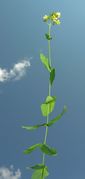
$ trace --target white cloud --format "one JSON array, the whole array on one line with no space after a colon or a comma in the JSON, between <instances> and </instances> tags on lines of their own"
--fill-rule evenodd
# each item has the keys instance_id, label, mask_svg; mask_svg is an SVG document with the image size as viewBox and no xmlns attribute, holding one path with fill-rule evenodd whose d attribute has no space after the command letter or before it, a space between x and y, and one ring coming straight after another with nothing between
<instances>
[{"instance_id":1,"label":"white cloud","mask_svg":"<svg viewBox=\"0 0 85 179\"><path fill-rule=\"evenodd\" d=\"M7 80L9 75L8 74L7 70L5 69L1 69L0 67L0 82L2 82Z\"/></svg>"},{"instance_id":2,"label":"white cloud","mask_svg":"<svg viewBox=\"0 0 85 179\"><path fill-rule=\"evenodd\" d=\"M11 168L1 167L0 168L0 179L20 179L21 177L21 173L20 169L16 169L18 170L14 172L14 167L12 166L9 167Z\"/></svg>"},{"instance_id":3,"label":"white cloud","mask_svg":"<svg viewBox=\"0 0 85 179\"><path fill-rule=\"evenodd\" d=\"M8 71L9 70L0 68L0 82L3 82L13 80L19 80L25 75L27 68L31 66L30 61L29 62L28 58L24 58L21 62L14 64L13 68Z\"/></svg>"}]
</instances>

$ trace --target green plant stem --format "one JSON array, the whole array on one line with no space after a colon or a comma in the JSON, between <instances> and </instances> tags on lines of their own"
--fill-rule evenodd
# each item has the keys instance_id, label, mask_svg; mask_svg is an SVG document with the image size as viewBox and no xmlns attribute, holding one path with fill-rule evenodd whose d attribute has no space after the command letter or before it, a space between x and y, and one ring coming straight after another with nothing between
<instances>
[{"instance_id":1,"label":"green plant stem","mask_svg":"<svg viewBox=\"0 0 85 179\"><path fill-rule=\"evenodd\" d=\"M50 40L48 40L48 56L50 67L52 65L51 58L51 47ZM47 137L48 133L48 126L46 126L45 137L44 138L44 142L42 143L46 144ZM51 31L51 24L52 23L48 24L48 33L50 37ZM50 80L49 82L48 93L49 97L51 94L51 89ZM45 164L45 155L43 152L43 157L42 162L44 166ZM46 123L48 124L49 120L49 114L47 117ZM45 179L43 177L43 173L42 175L42 179ZM43 171L44 173L44 168Z\"/></svg>"},{"instance_id":2,"label":"green plant stem","mask_svg":"<svg viewBox=\"0 0 85 179\"><path fill-rule=\"evenodd\" d=\"M49 62L50 66L52 65L51 62L52 64L51 57L51 43L50 42L52 41L48 40L48 52ZM52 24L50 24L52 23L48 24L48 33L50 37L51 35L51 28Z\"/></svg>"},{"instance_id":3,"label":"green plant stem","mask_svg":"<svg viewBox=\"0 0 85 179\"><path fill-rule=\"evenodd\" d=\"M50 42L52 41L48 40L48 57L50 66L52 66L51 55L51 43ZM51 31L51 24L52 23L48 24L49 32L48 31L50 37ZM50 97L51 94L51 86L49 81L49 93L48 91Z\"/></svg>"}]
</instances>

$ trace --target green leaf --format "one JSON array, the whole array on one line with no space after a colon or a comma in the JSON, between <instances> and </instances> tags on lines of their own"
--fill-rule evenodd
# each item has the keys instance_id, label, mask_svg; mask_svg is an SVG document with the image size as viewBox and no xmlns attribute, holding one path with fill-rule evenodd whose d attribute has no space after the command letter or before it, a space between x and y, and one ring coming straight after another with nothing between
<instances>
[{"instance_id":1,"label":"green leaf","mask_svg":"<svg viewBox=\"0 0 85 179\"><path fill-rule=\"evenodd\" d=\"M47 96L46 99L45 103L47 103L45 104L51 103L55 101L56 101L56 97L54 96Z\"/></svg>"},{"instance_id":2,"label":"green leaf","mask_svg":"<svg viewBox=\"0 0 85 179\"><path fill-rule=\"evenodd\" d=\"M46 32L45 36L47 40L52 40L51 34L50 36L48 33L47 34Z\"/></svg>"},{"instance_id":3,"label":"green leaf","mask_svg":"<svg viewBox=\"0 0 85 179\"><path fill-rule=\"evenodd\" d=\"M41 146L40 142L39 144L32 145L32 146L25 150L24 149L24 154L29 154L36 149L36 148Z\"/></svg>"},{"instance_id":4,"label":"green leaf","mask_svg":"<svg viewBox=\"0 0 85 179\"><path fill-rule=\"evenodd\" d=\"M61 118L67 110L67 108L68 107L64 106L63 111L56 117L47 124L49 126L51 126L52 125L60 119L61 119Z\"/></svg>"},{"instance_id":5,"label":"green leaf","mask_svg":"<svg viewBox=\"0 0 85 179\"><path fill-rule=\"evenodd\" d=\"M41 164L37 164L29 168L36 170L37 168L37 170L40 169L44 169L45 167L45 165Z\"/></svg>"},{"instance_id":6,"label":"green leaf","mask_svg":"<svg viewBox=\"0 0 85 179\"><path fill-rule=\"evenodd\" d=\"M49 114L47 109L48 109L46 104L42 104L41 107L42 115L44 116L48 116L48 114Z\"/></svg>"},{"instance_id":7,"label":"green leaf","mask_svg":"<svg viewBox=\"0 0 85 179\"><path fill-rule=\"evenodd\" d=\"M56 99L56 97L48 96L47 97L45 101L45 103L41 104L41 111L43 116L48 116L48 114L52 112L54 108Z\"/></svg>"},{"instance_id":8,"label":"green leaf","mask_svg":"<svg viewBox=\"0 0 85 179\"><path fill-rule=\"evenodd\" d=\"M52 120L50 120L48 124L45 123L37 125L31 126L22 126L23 129L30 130L35 130L41 127L44 127L49 126L49 127L59 120L60 118L61 120L61 117L65 114L63 113L67 112L67 106L64 106L63 111L56 117ZM51 101L52 103L52 101L49 97L49 100L47 97L46 104L50 103L48 102ZM54 96L54 98L55 98L55 97ZM46 112L46 114L47 114L47 113Z\"/></svg>"},{"instance_id":9,"label":"green leaf","mask_svg":"<svg viewBox=\"0 0 85 179\"><path fill-rule=\"evenodd\" d=\"M55 69L53 68L50 73L50 84L52 85L55 78Z\"/></svg>"},{"instance_id":10,"label":"green leaf","mask_svg":"<svg viewBox=\"0 0 85 179\"><path fill-rule=\"evenodd\" d=\"M23 129L30 130L34 130L40 128L38 127L46 126L46 124L44 122L43 124L31 126L22 126Z\"/></svg>"},{"instance_id":11,"label":"green leaf","mask_svg":"<svg viewBox=\"0 0 85 179\"><path fill-rule=\"evenodd\" d=\"M47 57L45 56L43 55L45 54L40 53L40 59L48 71L51 72L51 68Z\"/></svg>"},{"instance_id":12,"label":"green leaf","mask_svg":"<svg viewBox=\"0 0 85 179\"><path fill-rule=\"evenodd\" d=\"M35 170L34 172L31 179L44 179L49 175L47 167L43 168L45 169Z\"/></svg>"},{"instance_id":13,"label":"green leaf","mask_svg":"<svg viewBox=\"0 0 85 179\"><path fill-rule=\"evenodd\" d=\"M53 156L57 154L57 153L56 149L52 148L45 144L42 144L40 148L42 152L48 155L52 155Z\"/></svg>"}]
</instances>

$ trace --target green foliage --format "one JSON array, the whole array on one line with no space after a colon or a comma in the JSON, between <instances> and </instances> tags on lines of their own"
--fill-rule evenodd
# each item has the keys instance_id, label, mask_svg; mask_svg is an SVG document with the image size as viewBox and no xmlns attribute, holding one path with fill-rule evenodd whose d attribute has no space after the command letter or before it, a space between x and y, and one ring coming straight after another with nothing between
<instances>
[{"instance_id":1,"label":"green foliage","mask_svg":"<svg viewBox=\"0 0 85 179\"><path fill-rule=\"evenodd\" d=\"M52 40L51 34L50 36L49 33L46 33L45 36L47 40Z\"/></svg>"},{"instance_id":2,"label":"green foliage","mask_svg":"<svg viewBox=\"0 0 85 179\"><path fill-rule=\"evenodd\" d=\"M52 85L55 78L55 68L53 68L50 73L50 84Z\"/></svg>"},{"instance_id":3,"label":"green foliage","mask_svg":"<svg viewBox=\"0 0 85 179\"><path fill-rule=\"evenodd\" d=\"M54 97L50 96L47 96L47 97L44 103L42 104L41 105L41 111L43 116L48 116L53 110L55 105L56 99L56 97L52 96Z\"/></svg>"},{"instance_id":4,"label":"green foliage","mask_svg":"<svg viewBox=\"0 0 85 179\"><path fill-rule=\"evenodd\" d=\"M25 150L24 149L24 154L29 154L35 150L37 148L41 146L40 142L39 144L32 145L32 146Z\"/></svg>"},{"instance_id":5,"label":"green foliage","mask_svg":"<svg viewBox=\"0 0 85 179\"><path fill-rule=\"evenodd\" d=\"M45 169L38 169L33 172L32 179L44 179L49 175L47 167L43 168Z\"/></svg>"},{"instance_id":6,"label":"green foliage","mask_svg":"<svg viewBox=\"0 0 85 179\"><path fill-rule=\"evenodd\" d=\"M46 126L46 123L41 124L32 126L22 126L23 129L30 130L34 130L39 128L40 127Z\"/></svg>"},{"instance_id":7,"label":"green foliage","mask_svg":"<svg viewBox=\"0 0 85 179\"><path fill-rule=\"evenodd\" d=\"M61 119L61 118L67 110L67 108L68 107L64 106L63 111L56 117L52 120L50 120L50 123L49 121L48 126L51 126L55 123L60 119Z\"/></svg>"},{"instance_id":8,"label":"green foliage","mask_svg":"<svg viewBox=\"0 0 85 179\"><path fill-rule=\"evenodd\" d=\"M40 53L40 59L43 64L48 71L51 72L51 69L48 58L44 55L45 54Z\"/></svg>"},{"instance_id":9,"label":"green foliage","mask_svg":"<svg viewBox=\"0 0 85 179\"><path fill-rule=\"evenodd\" d=\"M40 150L44 153L48 155L56 155L57 153L57 151L53 148L52 148L45 144L39 144L41 143L33 145L25 150L24 149L24 154L29 154L35 150L36 148L40 148Z\"/></svg>"},{"instance_id":10,"label":"green foliage","mask_svg":"<svg viewBox=\"0 0 85 179\"><path fill-rule=\"evenodd\" d=\"M29 154L31 153L38 148L39 148L43 155L42 162L41 164L37 164L33 166L29 167L30 169L34 170L33 174L31 179L44 179L49 175L47 166L45 164L45 156L47 155L52 156L56 156L58 153L56 149L47 145L47 139L48 131L49 127L56 123L57 121L61 119L61 118L67 110L67 108L65 105L62 112L53 119L51 120L49 119L50 115L53 111L55 106L56 98L56 97L51 95L51 88L52 88L55 77L55 68L52 68L51 63L52 65L51 52L51 45L50 43L52 39L51 33L51 29L52 25L58 25L60 24L60 20L61 14L60 12L53 12L48 15L43 16L43 21L47 23L48 27L48 33L45 33L45 37L48 41L48 57L47 57L42 53L40 53L40 59L43 65L49 73L49 81L48 94L45 100L41 105L41 110L42 116L46 117L46 121L45 123L31 126L27 125L28 126L22 126L22 128L28 131L35 130L41 127L45 127L45 136L43 142L41 143L36 144L31 146L25 150L24 149L24 154Z\"/></svg>"},{"instance_id":11,"label":"green foliage","mask_svg":"<svg viewBox=\"0 0 85 179\"><path fill-rule=\"evenodd\" d=\"M54 156L58 154L57 153L56 149L52 148L45 144L42 144L41 147L40 147L42 152L48 155Z\"/></svg>"},{"instance_id":12,"label":"green foliage","mask_svg":"<svg viewBox=\"0 0 85 179\"><path fill-rule=\"evenodd\" d=\"M46 127L46 126L50 127L51 126L59 120L60 120L62 116L63 116L66 111L67 113L67 106L64 106L63 111L57 116L53 119L48 122L48 124L46 123L41 124L32 126L22 126L23 129L29 130L33 130L37 129L41 127Z\"/></svg>"},{"instance_id":13,"label":"green foliage","mask_svg":"<svg viewBox=\"0 0 85 179\"><path fill-rule=\"evenodd\" d=\"M37 164L29 168L36 170L40 169L44 169L45 167L45 165L41 164Z\"/></svg>"}]
</instances>

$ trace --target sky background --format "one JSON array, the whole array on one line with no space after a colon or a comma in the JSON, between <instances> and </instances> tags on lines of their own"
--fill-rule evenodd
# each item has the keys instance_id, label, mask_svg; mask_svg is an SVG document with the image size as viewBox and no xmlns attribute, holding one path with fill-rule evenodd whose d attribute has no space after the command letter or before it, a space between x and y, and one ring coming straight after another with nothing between
<instances>
[{"instance_id":1,"label":"sky background","mask_svg":"<svg viewBox=\"0 0 85 179\"><path fill-rule=\"evenodd\" d=\"M45 121L41 114L40 107L47 95L48 89L48 74L41 64L39 57L40 51L47 55L47 42L44 37L44 35L47 31L47 26L42 20L42 16L53 11L60 11L62 15L61 21L61 25L53 27L52 55L53 63L56 68L56 76L54 86L52 90L52 94L57 96L57 101L53 117L60 113L62 110L65 103L68 107L68 111L61 120L56 123L52 128L49 128L49 132L47 142L58 150L58 157L47 157L46 163L48 166L50 174L48 178L51 179L55 178L62 179L85 179L85 1L74 0L76 1L68 0L61 1L59 0L45 0L41 1L25 0L0 0L0 68L9 71L18 63L24 59L28 60L29 58L31 64L30 68L26 68L26 74L19 80L8 80L4 82L0 82L0 169L4 168L4 169L8 168L10 171L10 166L14 166L15 172L20 168L21 174L21 179L31 178L31 171L27 171L25 167L41 162L42 158L40 150L34 151L31 155L25 156L22 151L31 145L42 141L44 137L44 132L43 128L33 132L28 132L21 128L22 125L31 124L29 125L37 124L41 121ZM17 179L20 177L20 175L15 174ZM10 178L12 179L13 174Z\"/></svg>"}]
</instances>

